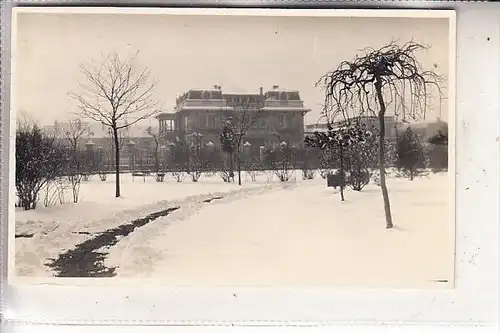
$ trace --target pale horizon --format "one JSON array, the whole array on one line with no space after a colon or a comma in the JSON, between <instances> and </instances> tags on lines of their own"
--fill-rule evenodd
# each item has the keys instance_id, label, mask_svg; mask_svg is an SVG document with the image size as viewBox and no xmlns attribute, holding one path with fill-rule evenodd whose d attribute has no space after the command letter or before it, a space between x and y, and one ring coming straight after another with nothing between
<instances>
[{"instance_id":1,"label":"pale horizon","mask_svg":"<svg viewBox=\"0 0 500 333\"><path fill-rule=\"evenodd\" d=\"M313 124L319 120L324 91L314 86L320 76L333 69L343 60L350 60L365 47L377 48L394 40L402 43L413 40L431 47L427 50L419 53L418 58L424 68L434 70L440 75L448 77L450 49L448 18L298 17L275 17L197 16L92 14L20 13L17 19L16 97L16 112L23 112L44 125L68 119L77 111L75 102L68 97L68 92L78 90L79 65L112 52L127 56L139 51L137 61L151 70L152 76L158 82L154 96L163 106L163 112L172 112L177 96L192 88L207 89L219 84L224 92L258 93L260 86L266 91L276 84L282 88L298 90L305 106L312 110L306 115L305 124ZM426 121L432 121L439 117L439 105L436 101L428 107ZM448 122L448 104L445 98L441 104L441 119ZM156 120L150 119L139 124L156 125ZM447 98L447 87L443 87L444 97Z\"/></svg>"}]
</instances>

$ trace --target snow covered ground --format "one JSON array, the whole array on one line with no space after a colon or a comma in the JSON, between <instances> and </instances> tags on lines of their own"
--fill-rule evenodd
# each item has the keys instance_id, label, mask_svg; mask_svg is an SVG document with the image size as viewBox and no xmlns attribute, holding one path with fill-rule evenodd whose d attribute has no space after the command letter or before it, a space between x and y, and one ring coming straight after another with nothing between
<instances>
[{"instance_id":1,"label":"snow covered ground","mask_svg":"<svg viewBox=\"0 0 500 333\"><path fill-rule=\"evenodd\" d=\"M112 183L93 182L82 186L82 202L75 205L67 205L16 214L16 232L33 232L33 238L16 238L16 268L18 275L51 276L50 270L42 263L92 236L73 233L85 231L92 233L109 229L167 206L178 205L181 209L137 229L108 249L109 253L104 263L108 267L116 267L117 277L154 278L169 285L289 286L430 287L452 286L453 279L454 225L450 215L450 186L447 173L414 179L392 178L388 179L395 229L386 230L380 187L369 185L360 192L346 190L346 202L341 202L337 191L326 187L323 179L293 181L288 184L268 183L264 175L257 183L245 182L242 190L235 184L226 184L216 177L194 184L186 181L182 183L124 182L124 198L112 199ZM203 197L214 196L216 191L225 198L207 203L202 203Z\"/></svg>"},{"instance_id":2,"label":"snow covered ground","mask_svg":"<svg viewBox=\"0 0 500 333\"><path fill-rule=\"evenodd\" d=\"M180 184L171 178L163 183L157 183L152 177L148 177L144 183L142 177L133 177L124 174L121 179L122 197L114 198L115 177L110 177L106 182L102 182L96 177L87 182L81 182L80 200L77 204L69 203L44 208L40 202L36 210L25 211L17 207L15 217L15 234L20 237L15 239L15 251L16 273L20 276L52 276L52 272L46 265L48 258L55 258L59 254L90 238L91 234L95 234L116 227L129 221L168 207L177 205L180 200L191 201L201 197L225 193L239 189L237 184L226 184L217 176L208 178L203 176L197 184L186 179ZM243 190L264 186L260 183L244 182ZM70 201L72 193L68 192L66 196Z\"/></svg>"}]
</instances>

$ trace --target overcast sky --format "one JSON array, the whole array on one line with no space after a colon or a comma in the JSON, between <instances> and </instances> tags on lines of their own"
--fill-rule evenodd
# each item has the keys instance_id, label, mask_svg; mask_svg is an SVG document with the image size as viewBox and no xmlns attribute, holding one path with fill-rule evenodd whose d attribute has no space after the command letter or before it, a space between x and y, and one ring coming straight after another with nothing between
<instances>
[{"instance_id":1,"label":"overcast sky","mask_svg":"<svg viewBox=\"0 0 500 333\"><path fill-rule=\"evenodd\" d=\"M318 17L260 17L202 16L83 14L43 14L23 13L18 16L18 52L15 81L17 89L17 111L23 111L45 124L67 118L70 110L76 111L74 102L68 98L67 92L78 88L79 64L107 53L116 51L124 55L140 51L138 61L149 68L158 82L156 96L168 111L172 111L176 96L191 88L208 88L218 83L227 92L258 92L260 85L266 90L275 85L285 88L299 90L306 107L313 109L306 119L306 123L315 123L319 116L324 92L313 86L319 77L342 61L352 59L359 49L369 46L379 47L393 40L407 41L412 39L432 47L427 51L418 55L424 67L435 69L439 74L448 75L449 39L448 21L444 19ZM426 118L435 119L439 108L434 106ZM443 101L442 119L447 120L447 102Z\"/></svg>"}]
</instances>

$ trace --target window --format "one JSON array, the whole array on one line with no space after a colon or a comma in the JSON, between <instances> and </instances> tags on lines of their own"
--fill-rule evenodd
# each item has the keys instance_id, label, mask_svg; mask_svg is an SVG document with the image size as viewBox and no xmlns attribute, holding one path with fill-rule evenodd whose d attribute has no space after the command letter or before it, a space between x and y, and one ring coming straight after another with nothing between
<instances>
[{"instance_id":1,"label":"window","mask_svg":"<svg viewBox=\"0 0 500 333\"><path fill-rule=\"evenodd\" d=\"M284 128L285 126L285 118L284 114L279 114L278 117L278 127L280 128Z\"/></svg>"},{"instance_id":2,"label":"window","mask_svg":"<svg viewBox=\"0 0 500 333\"><path fill-rule=\"evenodd\" d=\"M198 120L198 127L201 129L205 129L207 126L207 116L205 115L199 115Z\"/></svg>"},{"instance_id":3,"label":"window","mask_svg":"<svg viewBox=\"0 0 500 333\"><path fill-rule=\"evenodd\" d=\"M288 114L287 113L286 121L286 125L285 127L289 128L293 127L293 122L294 114L292 113Z\"/></svg>"},{"instance_id":4,"label":"window","mask_svg":"<svg viewBox=\"0 0 500 333\"><path fill-rule=\"evenodd\" d=\"M209 115L211 116L207 116L208 124L207 122L207 127L210 129L215 129L216 127L216 116L214 115Z\"/></svg>"},{"instance_id":5,"label":"window","mask_svg":"<svg viewBox=\"0 0 500 333\"><path fill-rule=\"evenodd\" d=\"M169 120L167 124L167 131L174 131L175 129L175 121L173 120Z\"/></svg>"},{"instance_id":6,"label":"window","mask_svg":"<svg viewBox=\"0 0 500 333\"><path fill-rule=\"evenodd\" d=\"M211 99L211 93L208 91L203 91L202 98L203 99Z\"/></svg>"}]
</instances>

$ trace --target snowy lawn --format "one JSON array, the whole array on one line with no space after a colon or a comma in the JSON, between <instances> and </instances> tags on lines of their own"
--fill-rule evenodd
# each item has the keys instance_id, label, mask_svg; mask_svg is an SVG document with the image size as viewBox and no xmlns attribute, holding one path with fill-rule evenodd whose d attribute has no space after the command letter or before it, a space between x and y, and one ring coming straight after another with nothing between
<instances>
[{"instance_id":1,"label":"snowy lawn","mask_svg":"<svg viewBox=\"0 0 500 333\"><path fill-rule=\"evenodd\" d=\"M115 227L136 218L142 217L150 213L175 205L180 201L189 201L216 193L225 193L240 190L239 185L223 183L219 176L203 177L195 184L187 177L181 184L170 178L163 183L159 183L149 176L144 183L142 177L132 177L126 174L121 177L122 198L114 198L114 177L109 177L106 182L102 182L96 177L87 182L81 181L80 200L77 204L69 203L44 208L41 202L36 210L24 211L18 208L15 215L15 232L17 236L15 243L15 249L16 271L18 276L49 276L53 274L46 265L48 258L55 258L59 254L90 238L92 234L98 233ZM266 181L262 180L256 182L245 182L242 187L244 191L265 186ZM71 200L71 192L66 193L67 200Z\"/></svg>"},{"instance_id":2,"label":"snowy lawn","mask_svg":"<svg viewBox=\"0 0 500 333\"><path fill-rule=\"evenodd\" d=\"M297 181L297 185L282 189L254 190L254 195L237 193L203 206L186 207L137 230L112 247L105 264L117 268L118 277L144 277L157 278L167 285L284 286L351 286L374 287L451 287L453 283L454 249L454 223L450 215L450 186L448 175L444 173L413 180L392 178L388 180L395 229L385 230L384 211L379 187L369 184L362 192L346 191L346 202L341 202L337 191L325 187L325 181L320 178L310 181Z\"/></svg>"}]
</instances>

